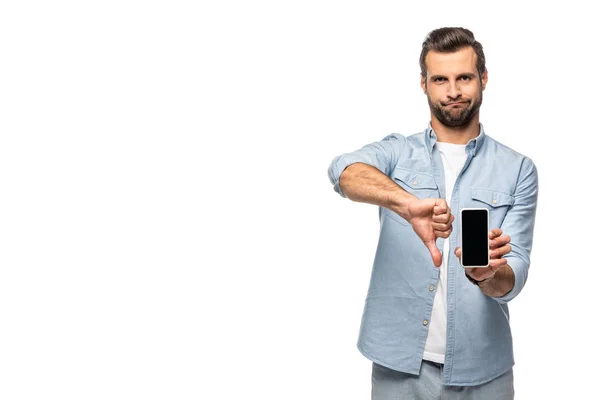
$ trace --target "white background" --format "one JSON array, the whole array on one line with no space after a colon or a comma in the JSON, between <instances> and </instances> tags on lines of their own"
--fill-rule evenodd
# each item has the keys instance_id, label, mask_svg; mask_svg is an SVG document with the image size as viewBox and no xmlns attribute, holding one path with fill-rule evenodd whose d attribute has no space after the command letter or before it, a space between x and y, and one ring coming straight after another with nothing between
<instances>
[{"instance_id":1,"label":"white background","mask_svg":"<svg viewBox=\"0 0 600 400\"><path fill-rule=\"evenodd\" d=\"M424 130L430 114L419 85L419 47L428 31L443 26L463 26L472 30L485 49L490 77L480 117L489 135L533 159L539 169L540 191L529 284L511 306L516 361L515 380L517 399L588 398L597 390L598 331L596 198L598 117L597 22L588 2L497 2L363 2L322 0L297 2L67 1L4 2L0 9L0 399L368 399L370 394L370 364L355 347L378 234L377 207L344 200L333 191L326 174L331 159L395 132L410 134Z\"/></svg>"}]
</instances>

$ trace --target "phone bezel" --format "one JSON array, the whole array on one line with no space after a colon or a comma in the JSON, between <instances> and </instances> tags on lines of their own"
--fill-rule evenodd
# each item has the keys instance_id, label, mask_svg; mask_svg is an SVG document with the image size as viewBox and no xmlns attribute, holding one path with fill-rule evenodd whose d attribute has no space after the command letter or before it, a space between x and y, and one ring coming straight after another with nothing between
<instances>
[{"instance_id":1,"label":"phone bezel","mask_svg":"<svg viewBox=\"0 0 600 400\"><path fill-rule=\"evenodd\" d=\"M460 220L461 238L461 249L462 251L463 237L463 223L462 225L463 217L463 211L478 210L480 211L485 210L486 214L486 224L487 226L486 233L488 241L487 252L487 258L488 262L487 265L482 265L474 266L470 265L466 267L463 262L463 253L461 250L461 266L464 268L485 268L489 266L490 260L489 236L489 209L482 207L477 208L463 208L460 210L461 222Z\"/></svg>"}]
</instances>

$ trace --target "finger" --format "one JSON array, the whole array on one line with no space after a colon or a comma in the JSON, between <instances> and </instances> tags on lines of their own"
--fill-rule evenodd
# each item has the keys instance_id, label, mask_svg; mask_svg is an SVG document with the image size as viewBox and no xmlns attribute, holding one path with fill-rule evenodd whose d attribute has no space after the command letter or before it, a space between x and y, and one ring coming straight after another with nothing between
<instances>
[{"instance_id":1,"label":"finger","mask_svg":"<svg viewBox=\"0 0 600 400\"><path fill-rule=\"evenodd\" d=\"M436 215L445 214L446 212L450 213L450 209L447 203L444 199L437 199L434 208L434 215Z\"/></svg>"},{"instance_id":2,"label":"finger","mask_svg":"<svg viewBox=\"0 0 600 400\"><path fill-rule=\"evenodd\" d=\"M460 258L461 256L461 249L460 247L456 247L454 253L457 258Z\"/></svg>"},{"instance_id":3,"label":"finger","mask_svg":"<svg viewBox=\"0 0 600 400\"><path fill-rule=\"evenodd\" d=\"M449 211L448 210L447 206L443 205L435 205L433 211L435 216L436 215L440 215L445 214Z\"/></svg>"},{"instance_id":4,"label":"finger","mask_svg":"<svg viewBox=\"0 0 600 400\"><path fill-rule=\"evenodd\" d=\"M494 247L501 247L509 243L510 243L511 239L510 236L506 235L503 235L498 237L492 241Z\"/></svg>"},{"instance_id":5,"label":"finger","mask_svg":"<svg viewBox=\"0 0 600 400\"><path fill-rule=\"evenodd\" d=\"M489 238L492 240L502 235L502 230L499 228L493 228L489 233Z\"/></svg>"},{"instance_id":6,"label":"finger","mask_svg":"<svg viewBox=\"0 0 600 400\"><path fill-rule=\"evenodd\" d=\"M472 277L477 280L482 280L493 276L498 269L501 268L501 265L489 264L487 267L469 268L465 268L465 271Z\"/></svg>"},{"instance_id":7,"label":"finger","mask_svg":"<svg viewBox=\"0 0 600 400\"><path fill-rule=\"evenodd\" d=\"M504 258L499 258L501 259L494 259L490 260L489 267L493 269L495 271L494 272L501 268L502 266L507 265L508 261Z\"/></svg>"},{"instance_id":8,"label":"finger","mask_svg":"<svg viewBox=\"0 0 600 400\"><path fill-rule=\"evenodd\" d=\"M435 230L434 228L434 234L437 236L435 237L448 238L451 234L452 230L452 226L450 226L449 229L443 230Z\"/></svg>"},{"instance_id":9,"label":"finger","mask_svg":"<svg viewBox=\"0 0 600 400\"><path fill-rule=\"evenodd\" d=\"M476 280L481 281L482 281L494 275L495 273L491 268L487 267L485 268L465 268L465 272L471 277Z\"/></svg>"},{"instance_id":10,"label":"finger","mask_svg":"<svg viewBox=\"0 0 600 400\"><path fill-rule=\"evenodd\" d=\"M492 240L490 240L490 249L501 247L509 243L511 239L510 236L506 235L502 235L502 236L496 238Z\"/></svg>"},{"instance_id":11,"label":"finger","mask_svg":"<svg viewBox=\"0 0 600 400\"><path fill-rule=\"evenodd\" d=\"M452 228L452 224L448 223L434 223L436 222L432 223L432 227L434 230L445 231Z\"/></svg>"},{"instance_id":12,"label":"finger","mask_svg":"<svg viewBox=\"0 0 600 400\"><path fill-rule=\"evenodd\" d=\"M434 214L432 217L432 221L437 223L441 223L445 224L449 222L452 218L453 217L452 214L448 213L445 213L441 214Z\"/></svg>"},{"instance_id":13,"label":"finger","mask_svg":"<svg viewBox=\"0 0 600 400\"><path fill-rule=\"evenodd\" d=\"M435 241L426 241L428 242L424 242L424 243L429 250L432 257L433 262L436 267L439 267L442 263L442 256L437 247Z\"/></svg>"},{"instance_id":14,"label":"finger","mask_svg":"<svg viewBox=\"0 0 600 400\"><path fill-rule=\"evenodd\" d=\"M490 258L494 259L499 258L501 258L507 254L512 250L512 246L508 244L507 244L503 246L495 249L490 252Z\"/></svg>"}]
</instances>

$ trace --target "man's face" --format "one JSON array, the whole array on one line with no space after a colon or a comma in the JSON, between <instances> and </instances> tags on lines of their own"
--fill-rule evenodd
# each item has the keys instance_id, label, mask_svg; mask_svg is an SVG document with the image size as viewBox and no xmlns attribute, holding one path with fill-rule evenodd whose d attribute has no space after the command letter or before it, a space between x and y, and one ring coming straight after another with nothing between
<instances>
[{"instance_id":1,"label":"man's face","mask_svg":"<svg viewBox=\"0 0 600 400\"><path fill-rule=\"evenodd\" d=\"M427 96L429 105L432 113L443 125L454 127L459 127L468 124L480 108L482 101L482 93L487 83L487 70L482 76L480 81L476 66L477 55L470 46L453 53L441 53L430 50L426 57L427 77L421 76L421 86Z\"/></svg>"}]
</instances>

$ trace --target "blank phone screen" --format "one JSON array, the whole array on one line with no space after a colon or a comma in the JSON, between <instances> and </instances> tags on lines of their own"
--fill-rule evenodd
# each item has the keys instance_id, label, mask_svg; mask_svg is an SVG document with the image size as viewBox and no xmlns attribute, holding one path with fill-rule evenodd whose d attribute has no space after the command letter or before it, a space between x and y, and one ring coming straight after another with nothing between
<instances>
[{"instance_id":1,"label":"blank phone screen","mask_svg":"<svg viewBox=\"0 0 600 400\"><path fill-rule=\"evenodd\" d=\"M462 218L462 258L463 266L484 266L488 265L488 219L488 215L487 210L462 210L461 220Z\"/></svg>"}]
</instances>

